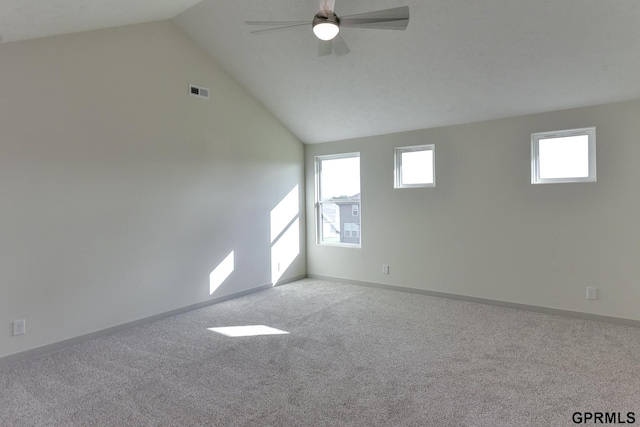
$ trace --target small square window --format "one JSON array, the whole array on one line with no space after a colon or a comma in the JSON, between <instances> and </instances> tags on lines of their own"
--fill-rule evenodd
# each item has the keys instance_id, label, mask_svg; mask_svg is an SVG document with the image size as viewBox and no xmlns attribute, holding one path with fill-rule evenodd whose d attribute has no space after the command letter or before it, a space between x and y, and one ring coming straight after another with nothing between
<instances>
[{"instance_id":1,"label":"small square window","mask_svg":"<svg viewBox=\"0 0 640 427\"><path fill-rule=\"evenodd\" d=\"M533 184L571 182L596 182L595 128L585 128L572 130L536 133L532 134L531 140L532 160L531 180Z\"/></svg>"},{"instance_id":2,"label":"small square window","mask_svg":"<svg viewBox=\"0 0 640 427\"><path fill-rule=\"evenodd\" d=\"M395 148L395 177L394 188L400 188L427 187L431 187L435 186L435 150L434 145L424 145L420 146Z\"/></svg>"}]
</instances>

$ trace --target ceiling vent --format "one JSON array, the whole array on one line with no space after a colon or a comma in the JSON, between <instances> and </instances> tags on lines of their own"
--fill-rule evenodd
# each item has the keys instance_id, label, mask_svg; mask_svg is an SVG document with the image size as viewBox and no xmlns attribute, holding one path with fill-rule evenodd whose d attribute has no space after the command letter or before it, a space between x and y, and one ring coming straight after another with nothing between
<instances>
[{"instance_id":1,"label":"ceiling vent","mask_svg":"<svg viewBox=\"0 0 640 427\"><path fill-rule=\"evenodd\" d=\"M206 99L209 99L209 89L191 84L189 84L189 93L190 95Z\"/></svg>"}]
</instances>

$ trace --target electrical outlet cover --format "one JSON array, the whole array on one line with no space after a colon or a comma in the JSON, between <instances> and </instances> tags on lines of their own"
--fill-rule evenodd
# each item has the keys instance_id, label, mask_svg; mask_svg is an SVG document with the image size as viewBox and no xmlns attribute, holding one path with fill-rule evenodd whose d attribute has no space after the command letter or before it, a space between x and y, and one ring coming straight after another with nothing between
<instances>
[{"instance_id":1,"label":"electrical outlet cover","mask_svg":"<svg viewBox=\"0 0 640 427\"><path fill-rule=\"evenodd\" d=\"M22 335L26 333L26 321L24 320L17 320L13 322L13 336Z\"/></svg>"}]
</instances>

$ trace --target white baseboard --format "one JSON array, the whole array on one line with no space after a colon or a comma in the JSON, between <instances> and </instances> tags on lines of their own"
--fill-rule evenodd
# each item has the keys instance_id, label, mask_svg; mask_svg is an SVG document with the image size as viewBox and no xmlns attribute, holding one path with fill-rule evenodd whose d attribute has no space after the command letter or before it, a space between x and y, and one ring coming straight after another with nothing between
<instances>
[{"instance_id":1,"label":"white baseboard","mask_svg":"<svg viewBox=\"0 0 640 427\"><path fill-rule=\"evenodd\" d=\"M33 358L87 341L145 324L215 304L272 288L273 284L269 283L246 290L183 307L177 309L129 322L61 341L12 354L6 356L0 357L0 366L11 364L20 361ZM283 280L276 285L278 286L306 278L306 274Z\"/></svg>"},{"instance_id":2,"label":"white baseboard","mask_svg":"<svg viewBox=\"0 0 640 427\"><path fill-rule=\"evenodd\" d=\"M636 320L595 314L531 305L463 295L392 285L382 284L313 274L309 274L308 278L345 283L382 289L397 291L458 300L514 309L568 317L626 326L636 327L640 328L640 321Z\"/></svg>"}]
</instances>

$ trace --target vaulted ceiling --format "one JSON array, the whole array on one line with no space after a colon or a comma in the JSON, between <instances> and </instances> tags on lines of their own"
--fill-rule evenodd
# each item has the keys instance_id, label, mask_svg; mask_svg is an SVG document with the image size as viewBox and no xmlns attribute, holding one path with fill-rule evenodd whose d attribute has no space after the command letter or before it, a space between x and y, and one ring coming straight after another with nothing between
<instances>
[{"instance_id":1,"label":"vaulted ceiling","mask_svg":"<svg viewBox=\"0 0 640 427\"><path fill-rule=\"evenodd\" d=\"M9 42L63 34L106 28L159 20L169 19L200 2L200 0L0 0L0 42Z\"/></svg>"},{"instance_id":2,"label":"vaulted ceiling","mask_svg":"<svg viewBox=\"0 0 640 427\"><path fill-rule=\"evenodd\" d=\"M351 51L348 55L318 57L318 42L307 25L253 36L244 20L311 20L318 9L318 0L0 0L0 38L3 42L171 18L299 138L306 144L462 123L640 98L640 1L631 0L335 0L338 16L402 6L409 6L411 15L407 31L342 28L341 35Z\"/></svg>"}]
</instances>

